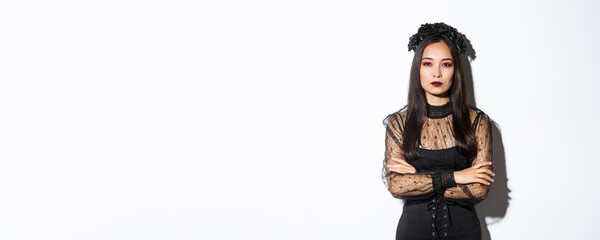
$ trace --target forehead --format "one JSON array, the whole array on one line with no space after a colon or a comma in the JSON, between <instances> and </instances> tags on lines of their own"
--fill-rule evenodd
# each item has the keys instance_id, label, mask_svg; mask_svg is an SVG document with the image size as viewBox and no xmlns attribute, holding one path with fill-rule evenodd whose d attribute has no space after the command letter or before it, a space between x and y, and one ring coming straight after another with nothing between
<instances>
[{"instance_id":1,"label":"forehead","mask_svg":"<svg viewBox=\"0 0 600 240\"><path fill-rule=\"evenodd\" d=\"M448 58L452 59L452 55L451 54L450 49L444 41L439 41L441 42L432 43L426 46L423 53L423 58L441 59Z\"/></svg>"}]
</instances>

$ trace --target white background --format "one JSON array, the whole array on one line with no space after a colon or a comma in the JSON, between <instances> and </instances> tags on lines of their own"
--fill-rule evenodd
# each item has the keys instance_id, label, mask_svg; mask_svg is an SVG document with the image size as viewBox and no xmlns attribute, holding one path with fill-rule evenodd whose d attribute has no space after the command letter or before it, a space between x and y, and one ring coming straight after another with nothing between
<instances>
[{"instance_id":1,"label":"white background","mask_svg":"<svg viewBox=\"0 0 600 240\"><path fill-rule=\"evenodd\" d=\"M393 239L402 204L388 193L380 178L384 149L383 117L405 106L411 53L407 51L408 39L422 23L445 22L467 35L477 54L469 65L475 103L495 121L494 144L495 171L499 174L488 198L478 207L484 226L484 239L596 239L600 180L598 158L600 66L599 4L592 1L260 1L125 1L5 1L0 4L0 239Z\"/></svg>"}]
</instances>

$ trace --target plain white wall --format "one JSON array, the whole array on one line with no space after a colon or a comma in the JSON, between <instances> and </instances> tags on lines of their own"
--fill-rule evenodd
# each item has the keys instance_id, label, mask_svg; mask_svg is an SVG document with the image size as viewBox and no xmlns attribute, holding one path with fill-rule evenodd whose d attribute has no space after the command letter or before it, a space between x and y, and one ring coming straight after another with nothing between
<instances>
[{"instance_id":1,"label":"plain white wall","mask_svg":"<svg viewBox=\"0 0 600 240\"><path fill-rule=\"evenodd\" d=\"M479 207L486 239L596 239L595 223L600 210L594 206L600 199L597 148L600 127L596 124L599 113L597 92L600 88L599 4L593 1L316 1L36 1L2 2L0 10L0 239L393 239L403 205L386 191L380 177L384 150L382 118L406 105L407 81L412 52L407 52L407 41L422 23L444 21L467 35L477 54L469 64L475 103L496 122L494 139L497 179L488 198Z\"/></svg>"}]
</instances>

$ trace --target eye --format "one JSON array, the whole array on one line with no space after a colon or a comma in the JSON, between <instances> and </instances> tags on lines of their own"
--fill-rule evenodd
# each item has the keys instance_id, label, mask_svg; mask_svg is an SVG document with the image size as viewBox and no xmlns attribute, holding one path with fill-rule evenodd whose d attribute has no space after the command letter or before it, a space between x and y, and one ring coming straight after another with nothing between
<instances>
[{"instance_id":1,"label":"eye","mask_svg":"<svg viewBox=\"0 0 600 240\"><path fill-rule=\"evenodd\" d=\"M446 62L442 64L442 66L447 67L452 67L453 65L454 64L450 62Z\"/></svg>"},{"instance_id":2,"label":"eye","mask_svg":"<svg viewBox=\"0 0 600 240\"><path fill-rule=\"evenodd\" d=\"M432 66L432 63L428 61L423 61L422 64L424 66Z\"/></svg>"}]
</instances>

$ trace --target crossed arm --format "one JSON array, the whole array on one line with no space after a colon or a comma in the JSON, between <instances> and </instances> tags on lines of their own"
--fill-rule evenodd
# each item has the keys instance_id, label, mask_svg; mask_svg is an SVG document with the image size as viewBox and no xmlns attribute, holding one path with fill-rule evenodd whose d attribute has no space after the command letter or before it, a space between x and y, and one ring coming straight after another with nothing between
<instances>
[{"instance_id":1,"label":"crossed arm","mask_svg":"<svg viewBox=\"0 0 600 240\"><path fill-rule=\"evenodd\" d=\"M460 171L454 171L451 176L442 176L442 181L440 182L438 177L432 174L422 173L417 173L414 167L409 164L404 158L401 148L402 141L401 126L397 125L402 121L397 121L396 116L392 116L386 127L386 147L384 164L384 180L391 194L396 198L425 195L443 188L443 195L448 198L463 199L472 199L478 202L484 199L487 195L494 174L491 170L492 141L491 130L491 123L488 116L483 114L484 117L478 122L475 134L477 142L477 156L473 161L471 167Z\"/></svg>"}]
</instances>

